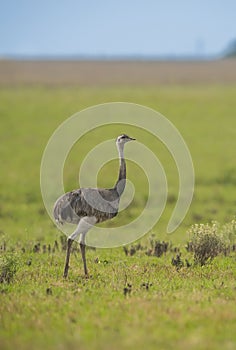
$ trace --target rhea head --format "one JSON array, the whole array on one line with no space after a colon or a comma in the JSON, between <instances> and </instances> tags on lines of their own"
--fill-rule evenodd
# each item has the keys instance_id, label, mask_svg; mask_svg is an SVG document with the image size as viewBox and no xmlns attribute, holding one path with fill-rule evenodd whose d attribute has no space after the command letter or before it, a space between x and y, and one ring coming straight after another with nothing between
<instances>
[{"instance_id":1,"label":"rhea head","mask_svg":"<svg viewBox=\"0 0 236 350\"><path fill-rule=\"evenodd\" d=\"M117 145L125 144L125 143L136 139L134 138L132 138L125 134L121 134L123 135L118 136L116 142Z\"/></svg>"}]
</instances>

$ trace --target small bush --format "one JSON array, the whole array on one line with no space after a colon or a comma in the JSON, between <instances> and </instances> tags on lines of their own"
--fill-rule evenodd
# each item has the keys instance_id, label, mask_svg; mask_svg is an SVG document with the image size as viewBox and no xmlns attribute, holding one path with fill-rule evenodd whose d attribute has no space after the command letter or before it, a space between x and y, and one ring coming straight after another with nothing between
<instances>
[{"instance_id":1,"label":"small bush","mask_svg":"<svg viewBox=\"0 0 236 350\"><path fill-rule=\"evenodd\" d=\"M215 222L211 225L207 224L194 224L188 232L191 238L191 241L189 245L189 250L194 253L194 262L201 265L201 266L205 265L209 261L210 261L218 255L225 252L227 246L222 234L219 231L219 224Z\"/></svg>"},{"instance_id":2,"label":"small bush","mask_svg":"<svg viewBox=\"0 0 236 350\"><path fill-rule=\"evenodd\" d=\"M0 283L6 283L8 284L12 282L15 274L18 268L18 261L16 257L12 254L7 254L2 257L1 256L0 265Z\"/></svg>"}]
</instances>

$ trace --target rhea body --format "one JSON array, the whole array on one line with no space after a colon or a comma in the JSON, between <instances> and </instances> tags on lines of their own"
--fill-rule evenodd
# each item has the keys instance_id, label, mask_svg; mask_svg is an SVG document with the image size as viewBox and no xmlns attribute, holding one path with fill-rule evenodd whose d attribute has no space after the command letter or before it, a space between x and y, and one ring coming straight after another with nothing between
<instances>
[{"instance_id":1,"label":"rhea body","mask_svg":"<svg viewBox=\"0 0 236 350\"><path fill-rule=\"evenodd\" d=\"M126 182L126 165L124 155L124 144L135 139L134 139L124 134L117 137L116 143L119 155L119 172L118 179L113 188L108 189L98 188L83 188L74 190L59 197L54 206L54 217L57 223L63 224L64 222L75 224L77 225L76 230L67 238L67 248L64 272L64 277L68 276L69 265L71 249L74 240L78 240L80 244L80 248L83 262L84 272L87 277L88 275L88 271L86 261L86 247L85 238L88 231L96 224L113 218L118 214L119 204L121 196L124 191Z\"/></svg>"}]
</instances>

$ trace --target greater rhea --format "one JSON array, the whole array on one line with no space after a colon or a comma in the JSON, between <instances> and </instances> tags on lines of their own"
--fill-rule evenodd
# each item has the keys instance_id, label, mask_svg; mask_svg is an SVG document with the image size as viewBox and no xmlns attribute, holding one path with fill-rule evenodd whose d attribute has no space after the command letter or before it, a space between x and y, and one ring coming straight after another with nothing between
<instances>
[{"instance_id":1,"label":"greater rhea","mask_svg":"<svg viewBox=\"0 0 236 350\"><path fill-rule=\"evenodd\" d=\"M54 217L57 223L62 224L66 222L69 223L76 224L77 226L74 232L67 238L67 248L64 272L64 277L68 276L69 265L71 249L74 240L76 240L79 235L79 240L85 275L88 276L88 271L86 261L86 245L85 240L86 234L93 225L111 219L117 215L121 196L124 191L126 183L126 165L124 155L124 146L126 143L135 139L123 134L116 138L116 143L119 155L119 163L120 161L118 179L113 188L108 189L98 188L80 188L67 193L58 198L54 206Z\"/></svg>"}]
</instances>

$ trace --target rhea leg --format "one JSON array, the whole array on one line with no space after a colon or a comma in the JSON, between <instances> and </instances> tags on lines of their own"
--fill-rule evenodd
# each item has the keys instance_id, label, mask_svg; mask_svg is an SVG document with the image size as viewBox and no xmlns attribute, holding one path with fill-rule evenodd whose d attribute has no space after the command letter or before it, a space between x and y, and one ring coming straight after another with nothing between
<instances>
[{"instance_id":1,"label":"rhea leg","mask_svg":"<svg viewBox=\"0 0 236 350\"><path fill-rule=\"evenodd\" d=\"M81 219L79 226L80 226L80 230L81 234L80 239L80 246L83 263L85 276L88 277L88 272L86 260L86 250L85 237L87 233L96 222L97 221L95 217L83 217L85 218Z\"/></svg>"},{"instance_id":2,"label":"rhea leg","mask_svg":"<svg viewBox=\"0 0 236 350\"><path fill-rule=\"evenodd\" d=\"M71 249L73 242L77 237L79 235L80 231L79 226L80 228L80 221L75 231L68 237L67 242L67 250L65 264L63 277L66 278L68 276L69 264L70 259Z\"/></svg>"},{"instance_id":3,"label":"rhea leg","mask_svg":"<svg viewBox=\"0 0 236 350\"><path fill-rule=\"evenodd\" d=\"M67 251L65 264L64 273L64 277L67 277L69 268L69 262L70 258L71 248L73 241L77 239L78 235L81 235L79 242L80 244L81 252L83 263L85 276L88 276L88 273L86 261L86 253L85 251L86 247L85 242L85 238L86 234L91 227L96 223L96 218L94 217L85 217L80 220L76 229L69 237L67 241Z\"/></svg>"},{"instance_id":4,"label":"rhea leg","mask_svg":"<svg viewBox=\"0 0 236 350\"><path fill-rule=\"evenodd\" d=\"M69 238L68 237L67 244L67 248L66 259L65 264L63 277L66 278L68 276L69 264L71 249L73 243L73 239Z\"/></svg>"},{"instance_id":5,"label":"rhea leg","mask_svg":"<svg viewBox=\"0 0 236 350\"><path fill-rule=\"evenodd\" d=\"M88 276L88 273L86 261L86 245L84 243L80 243L81 254L82 256L83 263L85 276Z\"/></svg>"},{"instance_id":6,"label":"rhea leg","mask_svg":"<svg viewBox=\"0 0 236 350\"><path fill-rule=\"evenodd\" d=\"M65 264L63 277L65 278L68 276L69 264L71 249L73 243L73 239L69 238L68 237L67 244L67 251ZM81 242L80 245L81 253L83 262L84 270L85 275L88 276L88 273L86 261L86 246L85 244Z\"/></svg>"}]
</instances>

